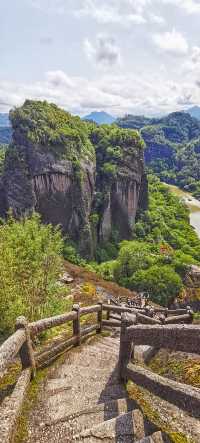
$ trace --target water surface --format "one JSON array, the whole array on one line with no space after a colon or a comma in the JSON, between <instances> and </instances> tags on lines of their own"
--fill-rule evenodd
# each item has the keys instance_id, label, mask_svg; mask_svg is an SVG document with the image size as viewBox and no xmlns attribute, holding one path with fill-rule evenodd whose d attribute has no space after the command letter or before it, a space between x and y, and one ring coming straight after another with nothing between
<instances>
[{"instance_id":1,"label":"water surface","mask_svg":"<svg viewBox=\"0 0 200 443\"><path fill-rule=\"evenodd\" d=\"M182 199L185 203L189 209L190 213L190 223L195 229L199 237L200 237L200 201L196 199L188 192L186 192L182 190L176 186L167 184L167 185L173 193Z\"/></svg>"}]
</instances>

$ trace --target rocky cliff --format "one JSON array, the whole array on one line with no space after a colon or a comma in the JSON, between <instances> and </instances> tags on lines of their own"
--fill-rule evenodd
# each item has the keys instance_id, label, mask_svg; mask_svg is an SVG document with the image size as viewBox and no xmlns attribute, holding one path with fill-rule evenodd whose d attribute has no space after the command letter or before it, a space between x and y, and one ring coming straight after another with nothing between
<instances>
[{"instance_id":1,"label":"rocky cliff","mask_svg":"<svg viewBox=\"0 0 200 443\"><path fill-rule=\"evenodd\" d=\"M192 117L189 113L181 112L173 112L167 116L159 119L150 119L143 116L133 116L129 115L117 120L117 124L123 128L139 129L142 137L146 143L145 156L145 160L151 171L158 175L161 180L178 186L193 193L196 198L200 199L200 121Z\"/></svg>"},{"instance_id":2,"label":"rocky cliff","mask_svg":"<svg viewBox=\"0 0 200 443\"><path fill-rule=\"evenodd\" d=\"M120 238L129 238L131 234L131 227L134 222L139 200L144 203L147 198L147 188L144 177L143 146L137 133L129 135L129 131L105 127L101 130L93 125L82 122L78 117L74 117L53 105L43 102L26 101L24 105L11 112L10 117L13 128L13 141L9 148L6 156L4 172L1 183L0 202L1 216L5 216L10 207L16 217L30 213L35 210L40 213L43 221L61 225L63 232L78 244L79 250L83 255L89 258L94 257L94 250L97 242L108 239L114 228L118 230Z\"/></svg>"}]
</instances>

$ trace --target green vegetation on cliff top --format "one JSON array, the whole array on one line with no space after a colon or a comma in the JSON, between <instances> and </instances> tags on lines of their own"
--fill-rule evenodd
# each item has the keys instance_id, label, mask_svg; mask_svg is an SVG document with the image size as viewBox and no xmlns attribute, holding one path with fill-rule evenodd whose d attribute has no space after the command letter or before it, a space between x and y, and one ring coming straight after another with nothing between
<instances>
[{"instance_id":1,"label":"green vegetation on cliff top","mask_svg":"<svg viewBox=\"0 0 200 443\"><path fill-rule=\"evenodd\" d=\"M54 104L50 104L46 102L26 100L23 106L16 108L10 112L10 118L14 131L14 144L19 144L30 145L45 152L52 152L58 160L61 159L77 160L84 159L94 159L94 149L89 140L85 123L78 117L74 117L67 112L61 109Z\"/></svg>"}]
</instances>

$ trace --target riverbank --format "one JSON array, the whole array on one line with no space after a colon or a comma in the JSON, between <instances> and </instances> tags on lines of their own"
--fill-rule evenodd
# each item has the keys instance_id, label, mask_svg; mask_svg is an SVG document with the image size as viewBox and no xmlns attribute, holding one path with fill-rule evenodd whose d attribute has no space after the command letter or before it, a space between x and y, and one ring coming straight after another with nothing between
<instances>
[{"instance_id":1,"label":"riverbank","mask_svg":"<svg viewBox=\"0 0 200 443\"><path fill-rule=\"evenodd\" d=\"M165 183L171 191L174 194L181 198L180 199L184 201L190 212L190 222L191 226L193 226L197 233L200 239L200 201L194 198L191 193L184 191L176 186L167 184Z\"/></svg>"}]
</instances>

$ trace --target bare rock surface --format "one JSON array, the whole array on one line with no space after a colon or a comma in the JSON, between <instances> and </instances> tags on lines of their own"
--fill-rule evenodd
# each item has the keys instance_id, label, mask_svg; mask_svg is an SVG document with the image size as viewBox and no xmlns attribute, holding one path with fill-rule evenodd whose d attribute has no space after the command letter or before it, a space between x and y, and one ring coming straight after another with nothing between
<instances>
[{"instance_id":1,"label":"bare rock surface","mask_svg":"<svg viewBox=\"0 0 200 443\"><path fill-rule=\"evenodd\" d=\"M166 441L160 432L160 440L153 437L157 430L155 426L148 423L134 400L129 399L125 386L120 383L118 371L119 335L113 334L113 336L105 337L100 337L68 353L64 362L58 367L52 370L44 386L37 404L31 415L29 423L29 435L26 443L67 443L71 442L98 443L131 443L137 441L159 443Z\"/></svg>"}]
</instances>

